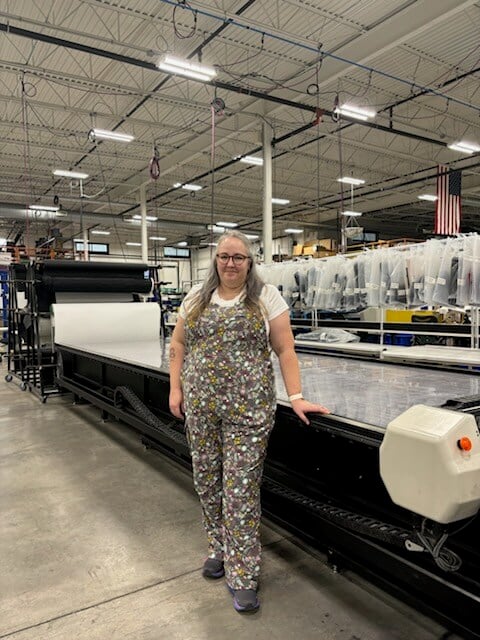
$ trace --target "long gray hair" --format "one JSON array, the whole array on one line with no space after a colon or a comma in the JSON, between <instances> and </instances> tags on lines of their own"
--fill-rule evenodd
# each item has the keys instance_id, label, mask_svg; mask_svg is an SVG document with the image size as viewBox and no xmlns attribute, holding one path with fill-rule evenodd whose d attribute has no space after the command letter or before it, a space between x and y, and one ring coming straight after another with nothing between
<instances>
[{"instance_id":1,"label":"long gray hair","mask_svg":"<svg viewBox=\"0 0 480 640\"><path fill-rule=\"evenodd\" d=\"M222 235L218 240L217 249L219 249L223 241L229 238L237 238L242 242L250 259L250 268L248 272L245 284L245 296L244 301L247 307L255 313L261 314L263 305L261 305L260 296L264 283L258 274L250 242L244 234L236 230L229 230ZM194 321L202 314L210 302L213 293L220 283L216 261L216 256L214 256L206 278L200 290L192 301L192 305L190 310L187 314L187 320Z\"/></svg>"}]
</instances>

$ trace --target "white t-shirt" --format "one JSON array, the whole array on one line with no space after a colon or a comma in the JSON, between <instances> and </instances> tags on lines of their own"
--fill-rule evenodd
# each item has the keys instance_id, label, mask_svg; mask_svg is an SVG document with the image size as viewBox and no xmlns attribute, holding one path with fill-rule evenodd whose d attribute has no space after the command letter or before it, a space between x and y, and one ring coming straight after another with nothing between
<instances>
[{"instance_id":1,"label":"white t-shirt","mask_svg":"<svg viewBox=\"0 0 480 640\"><path fill-rule=\"evenodd\" d=\"M287 304L276 287L270 284L264 284L259 298L265 310L265 322L267 330L267 335L269 332L269 322L285 311L289 309ZM216 289L212 294L211 303L224 307L231 307L239 303L244 298L245 292L241 292L234 298L229 300L225 300L220 297ZM193 298L200 289L202 285L195 285L188 293L182 302L179 311L179 315L185 320L188 308L191 303Z\"/></svg>"}]
</instances>

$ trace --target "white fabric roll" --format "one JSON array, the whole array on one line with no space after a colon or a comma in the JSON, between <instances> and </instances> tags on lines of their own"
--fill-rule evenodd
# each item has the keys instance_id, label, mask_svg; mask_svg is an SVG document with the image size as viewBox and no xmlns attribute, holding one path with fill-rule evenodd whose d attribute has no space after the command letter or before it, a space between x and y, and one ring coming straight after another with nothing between
<instances>
[{"instance_id":1,"label":"white fabric roll","mask_svg":"<svg viewBox=\"0 0 480 640\"><path fill-rule=\"evenodd\" d=\"M94 303L90 304L52 304L52 316L55 343L80 347L84 344L158 341L160 333L160 309L157 303Z\"/></svg>"}]
</instances>

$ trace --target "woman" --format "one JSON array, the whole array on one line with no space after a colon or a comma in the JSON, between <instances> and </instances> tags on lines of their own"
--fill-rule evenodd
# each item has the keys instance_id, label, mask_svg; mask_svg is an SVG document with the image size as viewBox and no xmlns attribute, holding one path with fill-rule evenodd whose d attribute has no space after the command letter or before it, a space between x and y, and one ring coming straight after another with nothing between
<instances>
[{"instance_id":1,"label":"woman","mask_svg":"<svg viewBox=\"0 0 480 640\"><path fill-rule=\"evenodd\" d=\"M307 412L329 413L327 408L309 402L302 397L300 375L289 318L288 308L275 286L263 284L257 273L248 239L239 231L229 231L220 238L212 265L203 285L194 287L183 301L170 345L170 410L178 419L185 417L192 458L194 484L200 499L209 548L203 571L204 578L220 578L225 574L235 609L240 612L255 612L259 607L256 591L260 565L260 486L268 439L274 423L276 404L274 379L270 355L270 345L278 357L283 378L293 411L308 425Z\"/></svg>"}]
</instances>

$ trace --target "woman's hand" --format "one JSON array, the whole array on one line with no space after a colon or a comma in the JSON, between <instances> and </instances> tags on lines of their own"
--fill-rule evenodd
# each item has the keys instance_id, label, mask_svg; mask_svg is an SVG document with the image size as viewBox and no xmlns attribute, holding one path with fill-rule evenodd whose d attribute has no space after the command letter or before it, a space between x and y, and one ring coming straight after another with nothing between
<instances>
[{"instance_id":1,"label":"woman's hand","mask_svg":"<svg viewBox=\"0 0 480 640\"><path fill-rule=\"evenodd\" d=\"M184 418L183 390L179 389L170 390L169 401L169 407L172 414L179 419L183 420Z\"/></svg>"},{"instance_id":2,"label":"woman's hand","mask_svg":"<svg viewBox=\"0 0 480 640\"><path fill-rule=\"evenodd\" d=\"M310 422L305 414L309 412L315 412L325 414L329 414L332 412L330 410L322 405L312 403L302 398L298 398L300 399L290 401L292 408L295 413L305 424L309 425Z\"/></svg>"}]
</instances>

